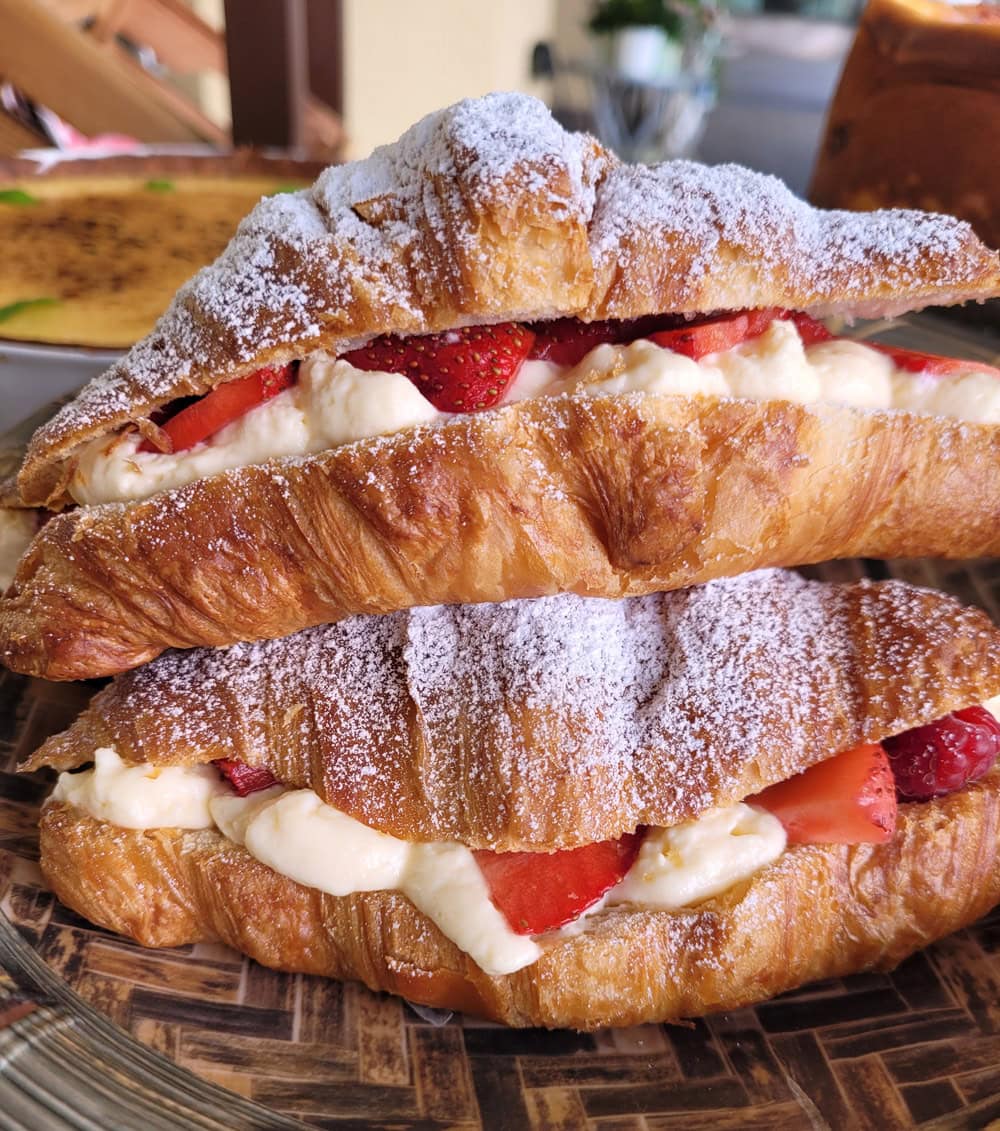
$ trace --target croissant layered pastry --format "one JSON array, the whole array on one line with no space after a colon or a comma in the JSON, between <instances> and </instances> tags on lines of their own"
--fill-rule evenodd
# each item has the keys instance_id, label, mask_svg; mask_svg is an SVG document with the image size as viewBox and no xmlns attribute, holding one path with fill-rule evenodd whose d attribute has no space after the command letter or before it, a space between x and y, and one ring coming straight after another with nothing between
<instances>
[{"instance_id":1,"label":"croissant layered pastry","mask_svg":"<svg viewBox=\"0 0 1000 1131\"><path fill-rule=\"evenodd\" d=\"M153 333L35 434L15 485L21 503L68 510L41 529L0 606L0 658L13 669L62 680L120 673L171 649L277 637L360 613L569 593L612 598L666 591L762 567L809 563L841 556L986 556L1000 551L1000 373L992 367L837 337L819 318L879 316L1000 294L1000 261L959 220L917 212L831 213L809 208L773 179L733 167L625 166L590 137L564 132L535 99L496 94L436 113L364 161L327 170L310 190L264 199L217 262L186 284Z\"/></svg>"},{"instance_id":2,"label":"croissant layered pastry","mask_svg":"<svg viewBox=\"0 0 1000 1131\"><path fill-rule=\"evenodd\" d=\"M752 1003L810 980L894 965L912 951L980 916L1000 899L1000 633L984 614L943 595L896 582L829 585L781 571L762 571L681 591L613 601L576 595L358 617L275 641L169 654L105 687L69 731L46 742L28 764L63 770L41 819L42 870L60 898L89 919L155 947L218 939L275 968L355 979L433 1006L465 1010L510 1024L587 1028L684 1018Z\"/></svg>"}]
</instances>

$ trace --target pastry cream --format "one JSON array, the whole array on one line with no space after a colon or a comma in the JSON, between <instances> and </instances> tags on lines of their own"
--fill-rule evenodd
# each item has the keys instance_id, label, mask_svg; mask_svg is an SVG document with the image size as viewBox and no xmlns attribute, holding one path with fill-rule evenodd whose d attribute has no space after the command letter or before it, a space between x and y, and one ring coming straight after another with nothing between
<instances>
[{"instance_id":1,"label":"pastry cream","mask_svg":"<svg viewBox=\"0 0 1000 1131\"><path fill-rule=\"evenodd\" d=\"M548 391L601 395L638 391L663 394L720 396L754 400L778 399L804 404L835 403L866 409L893 409L947 416L979 423L1000 424L1000 378L969 363L968 371L945 376L922 375L898 369L890 356L860 342L841 338L805 346L793 321L775 320L764 334L727 351L709 355L697 362L643 339L624 346L602 345L592 350L582 362L552 385Z\"/></svg>"},{"instance_id":2,"label":"pastry cream","mask_svg":"<svg viewBox=\"0 0 1000 1131\"><path fill-rule=\"evenodd\" d=\"M87 504L140 499L216 473L276 458L317 452L356 440L434 421L442 416L405 375L362 371L345 362L323 358L302 364L297 384L251 410L204 442L177 454L139 451L144 438L135 430L95 441L84 448L69 489L76 502Z\"/></svg>"},{"instance_id":3,"label":"pastry cream","mask_svg":"<svg viewBox=\"0 0 1000 1131\"><path fill-rule=\"evenodd\" d=\"M213 765L156 767L148 764L126 765L113 748L100 748L95 751L93 768L81 772L60 774L51 798L76 806L93 817L125 828L140 829L171 827L186 829L212 828L214 821L209 805L212 798L232 793Z\"/></svg>"},{"instance_id":4,"label":"pastry cream","mask_svg":"<svg viewBox=\"0 0 1000 1131\"><path fill-rule=\"evenodd\" d=\"M278 785L239 798L212 765L157 767L125 764L112 748L99 748L91 769L61 773L51 799L69 803L95 818L129 829L169 828L201 829L214 827L271 869L297 882L335 896L382 890L401 892L489 975L508 974L533 963L543 953L534 938L516 934L490 899L487 883L470 849L455 842L407 842L371 828L324 803L315 792ZM628 904L651 910L676 911L705 901L746 880L778 858L786 848L786 833L777 817L752 805L740 803L709 809L696 818L668 828L647 829L635 862L622 881L577 920L577 929L586 929L587 920L611 907ZM1000 718L1000 694L982 703L993 715Z\"/></svg>"},{"instance_id":5,"label":"pastry cream","mask_svg":"<svg viewBox=\"0 0 1000 1131\"><path fill-rule=\"evenodd\" d=\"M216 828L267 866L301 884L338 896L377 890L400 891L489 975L510 973L536 961L543 951L532 937L516 934L490 899L485 878L468 847L451 842L409 843L373 829L324 803L312 790L290 790L280 785L241 798L234 794L212 766L170 767L155 771L147 766L126 767L112 749L96 752L94 769L60 775L52 799L68 802L94 817L128 828ZM671 910L701 902L750 876L780 855L786 845L783 829L775 817L742 804L716 809L671 829L649 829L635 865L620 884L606 895L601 910L619 904Z\"/></svg>"},{"instance_id":6,"label":"pastry cream","mask_svg":"<svg viewBox=\"0 0 1000 1131\"><path fill-rule=\"evenodd\" d=\"M231 839L244 845L256 859L297 882L338 897L366 891L400 891L486 972L498 975L515 971L535 961L541 952L532 938L514 933L489 897L488 886L469 848L456 843L409 843L373 829L325 804L312 790L284 790L280 786L268 791L266 798L254 793L242 799L231 794L211 801L210 808L220 830Z\"/></svg>"},{"instance_id":7,"label":"pastry cream","mask_svg":"<svg viewBox=\"0 0 1000 1131\"><path fill-rule=\"evenodd\" d=\"M970 362L968 371L944 376L920 375L897 369L889 356L860 342L841 339L805 346L793 321L776 319L764 334L729 350L695 361L643 339L625 346L599 345L571 370L545 361L525 361L507 397L507 402L568 393L595 395L634 392L836 403L867 409L897 409L948 416L980 423L1000 423L1000 379ZM446 419L404 375L362 371L323 355L302 362L297 384L257 407L204 442L178 454L138 451L143 439L136 431L94 441L84 449L69 489L76 502L87 504L140 499L218 472L276 458L314 453L357 440Z\"/></svg>"},{"instance_id":8,"label":"pastry cream","mask_svg":"<svg viewBox=\"0 0 1000 1131\"><path fill-rule=\"evenodd\" d=\"M650 830L642 842L637 860L623 880L609 893L608 904L631 903L653 910L672 911L699 903L721 893L778 858L786 847L786 833L780 821L769 812L741 803L710 809L697 818L669 828Z\"/></svg>"}]
</instances>

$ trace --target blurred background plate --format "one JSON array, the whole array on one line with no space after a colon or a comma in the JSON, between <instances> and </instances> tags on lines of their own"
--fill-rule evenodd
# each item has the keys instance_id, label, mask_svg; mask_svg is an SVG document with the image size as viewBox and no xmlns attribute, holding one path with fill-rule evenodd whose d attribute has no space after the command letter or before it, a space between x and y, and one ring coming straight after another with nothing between
<instances>
[{"instance_id":1,"label":"blurred background plate","mask_svg":"<svg viewBox=\"0 0 1000 1131\"><path fill-rule=\"evenodd\" d=\"M76 159L56 151L37 151L28 157L0 160L0 337L0 427L7 427L56 397L76 388L111 364L128 346L148 333L181 284L223 250L239 223L262 196L306 187L324 164L246 151L210 155L191 147L162 152L147 146L141 153Z\"/></svg>"},{"instance_id":2,"label":"blurred background plate","mask_svg":"<svg viewBox=\"0 0 1000 1131\"><path fill-rule=\"evenodd\" d=\"M18 342L0 339L0 428L7 428L37 411L39 407L64 394L75 390L91 378L102 372L121 355L121 351L95 350L70 347L60 347Z\"/></svg>"}]
</instances>

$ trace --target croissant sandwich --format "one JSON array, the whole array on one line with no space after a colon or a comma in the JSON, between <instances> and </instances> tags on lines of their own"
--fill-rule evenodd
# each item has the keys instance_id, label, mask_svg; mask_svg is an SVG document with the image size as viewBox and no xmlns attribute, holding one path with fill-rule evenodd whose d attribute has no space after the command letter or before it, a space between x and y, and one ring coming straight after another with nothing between
<instances>
[{"instance_id":1,"label":"croissant sandwich","mask_svg":"<svg viewBox=\"0 0 1000 1131\"><path fill-rule=\"evenodd\" d=\"M979 917L1000 899L1000 633L983 614L938 593L895 582L828 585L780 571L762 571L682 591L616 601L566 595L494 605L435 607L343 621L277 641L169 654L107 686L68 732L49 740L27 764L64 770L41 816L41 867L60 899L90 919L154 947L220 939L272 967L352 979L435 1006L465 1010L514 1025L587 1028L684 1018L755 1002L809 980L894 964L919 947Z\"/></svg>"},{"instance_id":2,"label":"croissant sandwich","mask_svg":"<svg viewBox=\"0 0 1000 1131\"><path fill-rule=\"evenodd\" d=\"M23 504L75 508L44 526L0 609L0 655L13 669L59 679L120 673L172 648L276 637L350 615L441 603L492 602L564 592L612 598L676 588L764 566L814 562L839 556L990 555L1000 551L1000 373L986 366L838 339L816 318L869 317L1000 294L1000 261L959 220L914 212L847 213L814 211L773 179L735 167L623 165L590 137L563 132L537 100L498 94L435 113L365 161L326 170L311 190L262 200L220 259L185 286L152 334L34 435L16 485Z\"/></svg>"}]
</instances>

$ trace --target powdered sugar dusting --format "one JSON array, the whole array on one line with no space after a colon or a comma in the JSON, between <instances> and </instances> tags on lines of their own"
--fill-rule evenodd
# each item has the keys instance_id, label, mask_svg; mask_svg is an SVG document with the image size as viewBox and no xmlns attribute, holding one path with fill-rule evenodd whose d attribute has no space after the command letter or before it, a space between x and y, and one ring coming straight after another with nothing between
<instances>
[{"instance_id":1,"label":"powdered sugar dusting","mask_svg":"<svg viewBox=\"0 0 1000 1131\"><path fill-rule=\"evenodd\" d=\"M269 765L282 778L316 788L332 803L377 827L414 829L428 839L473 839L490 844L509 837L546 844L553 838L600 839L641 823L668 824L792 774L837 749L884 736L886 723L910 727L941 714L942 657L959 641L990 634L984 620L963 623L954 602L902 584L839 586L807 581L789 572L770 569L681 591L619 601L562 596L499 604L421 608L380 617L358 617L282 639L221 649L169 654L117 680L107 694L122 701L125 710L98 710L103 717L127 716L133 756L159 761L233 757ZM995 682L1000 686L1000 647L993 641ZM969 654L982 659L982 638Z\"/></svg>"},{"instance_id":2,"label":"powdered sugar dusting","mask_svg":"<svg viewBox=\"0 0 1000 1131\"><path fill-rule=\"evenodd\" d=\"M183 287L153 332L108 372L93 381L41 431L39 438L48 443L77 430L116 422L174 398L203 390L228 374L203 372L205 360L223 355L230 374L277 346L291 359L312 347L324 329L335 327L340 345L391 329L409 333L425 331L443 277L465 273L454 255L477 255L479 210L498 195L516 201L544 193L553 217L586 223L593 209L594 176L584 159L594 148L589 138L563 132L540 101L513 92L462 102L424 118L392 145L379 148L366 160L327 169L310 190L264 198L242 224L222 256ZM366 289L362 314L375 322L351 323L361 278Z\"/></svg>"},{"instance_id":3,"label":"powdered sugar dusting","mask_svg":"<svg viewBox=\"0 0 1000 1131\"><path fill-rule=\"evenodd\" d=\"M625 276L649 268L645 240L656 238L683 258L687 287L695 295L708 274L724 265L718 250L728 243L738 265L764 277L788 273L786 288L790 295L808 293L814 306L850 299L850 291L870 289L874 272L880 290L890 293L914 287L927 288L927 262L935 260L934 287L958 285L966 278L968 266L962 254L969 244L969 227L952 217L909 210L863 213L818 210L795 196L779 179L733 165L707 167L683 160L651 166L622 166L612 169L603 183L593 223L592 252L598 273L613 268ZM662 267L665 272L677 272L679 263L669 257ZM643 260L629 262L629 247Z\"/></svg>"}]
</instances>

